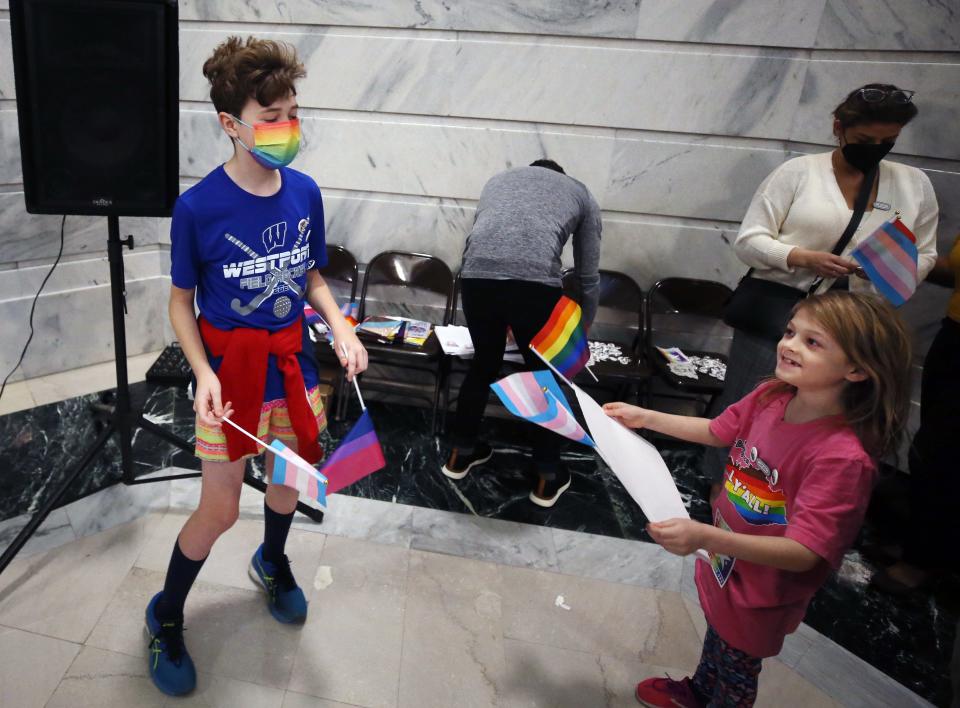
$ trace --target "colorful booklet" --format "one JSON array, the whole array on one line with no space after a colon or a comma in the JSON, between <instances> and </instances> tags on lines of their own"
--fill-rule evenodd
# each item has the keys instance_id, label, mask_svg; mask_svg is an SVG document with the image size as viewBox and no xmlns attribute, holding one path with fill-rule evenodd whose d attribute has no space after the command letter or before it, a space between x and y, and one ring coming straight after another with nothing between
<instances>
[{"instance_id":1,"label":"colorful booklet","mask_svg":"<svg viewBox=\"0 0 960 708\"><path fill-rule=\"evenodd\" d=\"M356 332L359 338L380 343L392 343L396 341L401 341L406 322L393 317L374 315L366 318L356 326Z\"/></svg>"}]
</instances>

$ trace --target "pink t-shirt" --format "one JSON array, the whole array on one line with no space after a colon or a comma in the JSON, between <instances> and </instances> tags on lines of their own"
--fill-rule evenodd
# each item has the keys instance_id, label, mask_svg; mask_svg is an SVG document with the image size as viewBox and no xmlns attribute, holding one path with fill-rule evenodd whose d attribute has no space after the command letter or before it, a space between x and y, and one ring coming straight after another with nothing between
<instances>
[{"instance_id":1,"label":"pink t-shirt","mask_svg":"<svg viewBox=\"0 0 960 708\"><path fill-rule=\"evenodd\" d=\"M712 505L714 525L740 533L790 538L800 543L824 559L808 572L790 572L712 553L710 562L698 561L695 580L706 617L722 638L733 646L758 658L779 654L784 637L797 628L814 593L827 579L831 566L839 567L845 552L854 541L865 514L877 468L854 433L837 415L799 424L786 423L782 418L793 393L779 393L760 400L771 385L765 383L711 421L710 432L731 446L720 494Z\"/></svg>"}]
</instances>

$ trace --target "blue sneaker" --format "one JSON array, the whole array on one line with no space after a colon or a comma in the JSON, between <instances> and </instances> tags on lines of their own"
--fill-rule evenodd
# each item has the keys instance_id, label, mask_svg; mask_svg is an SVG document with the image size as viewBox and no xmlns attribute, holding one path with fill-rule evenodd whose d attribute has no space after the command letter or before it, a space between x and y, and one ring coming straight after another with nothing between
<instances>
[{"instance_id":1,"label":"blue sneaker","mask_svg":"<svg viewBox=\"0 0 960 708\"><path fill-rule=\"evenodd\" d=\"M285 554L279 564L264 560L262 553L263 548L262 543L253 555L249 569L249 574L252 580L267 591L268 598L268 609L275 619L283 623L304 623L307 613L307 603L303 592L296 582L290 569L289 560Z\"/></svg>"},{"instance_id":2,"label":"blue sneaker","mask_svg":"<svg viewBox=\"0 0 960 708\"><path fill-rule=\"evenodd\" d=\"M173 696L180 696L191 692L196 687L196 670L183 642L183 621L161 622L156 616L156 606L162 594L160 591L151 600L146 609L146 633L149 637L149 667L150 675L157 688L165 694Z\"/></svg>"}]
</instances>

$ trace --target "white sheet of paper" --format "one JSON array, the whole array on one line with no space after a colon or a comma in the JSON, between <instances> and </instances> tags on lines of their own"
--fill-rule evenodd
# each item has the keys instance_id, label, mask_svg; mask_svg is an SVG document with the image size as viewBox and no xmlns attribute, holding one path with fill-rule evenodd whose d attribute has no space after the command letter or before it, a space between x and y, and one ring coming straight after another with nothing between
<instances>
[{"instance_id":1,"label":"white sheet of paper","mask_svg":"<svg viewBox=\"0 0 960 708\"><path fill-rule=\"evenodd\" d=\"M620 480L630 495L639 505L649 521L662 521L672 518L690 518L668 468L657 450L653 445L605 414L599 404L577 386L573 387L589 430L604 460Z\"/></svg>"}]
</instances>

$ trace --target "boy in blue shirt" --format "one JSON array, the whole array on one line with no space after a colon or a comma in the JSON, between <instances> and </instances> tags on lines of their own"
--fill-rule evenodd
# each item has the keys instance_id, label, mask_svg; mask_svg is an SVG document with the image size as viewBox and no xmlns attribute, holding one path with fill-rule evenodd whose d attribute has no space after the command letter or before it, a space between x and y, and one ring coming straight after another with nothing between
<instances>
[{"instance_id":1,"label":"boy in blue shirt","mask_svg":"<svg viewBox=\"0 0 960 708\"><path fill-rule=\"evenodd\" d=\"M311 177L286 167L300 147L295 81L306 74L292 47L279 42L231 37L219 45L203 66L221 127L234 143L234 156L180 196L173 212L170 320L196 378L196 455L202 459L202 490L199 506L183 526L173 550L163 590L155 595L147 607L146 622L150 640L150 674L162 692L175 696L190 692L196 684L195 669L183 641L183 608L186 597L215 540L237 521L246 458L260 452L254 443L220 421L227 416L260 439L279 439L314 464L323 456L317 439L326 422L319 395L317 370L302 321L305 300L329 322L349 380L367 367L367 354L343 316L318 270L326 261L323 206L320 190ZM264 498L265 540L251 558L250 577L266 591L269 612L282 623L304 622L307 603L291 572L284 548L298 497L296 489L270 483ZM267 453L267 475L272 471L273 454ZM195 318L194 299L201 314Z\"/></svg>"}]
</instances>

